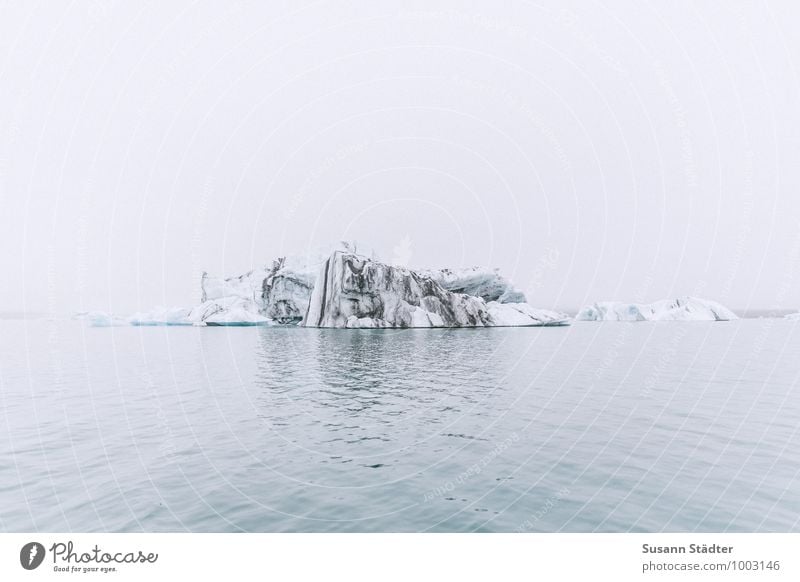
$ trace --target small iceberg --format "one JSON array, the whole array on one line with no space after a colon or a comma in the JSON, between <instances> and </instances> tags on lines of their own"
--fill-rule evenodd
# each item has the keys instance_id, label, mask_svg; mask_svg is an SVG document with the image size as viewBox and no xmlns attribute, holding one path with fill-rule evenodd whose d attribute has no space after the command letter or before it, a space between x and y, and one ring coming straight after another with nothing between
<instances>
[{"instance_id":1,"label":"small iceberg","mask_svg":"<svg viewBox=\"0 0 800 582\"><path fill-rule=\"evenodd\" d=\"M731 310L716 302L693 297L683 297L672 300L663 300L648 304L643 304L615 302L600 302L584 307L575 317L575 321L622 321L626 322L645 321L727 321L740 319Z\"/></svg>"},{"instance_id":2,"label":"small iceberg","mask_svg":"<svg viewBox=\"0 0 800 582\"><path fill-rule=\"evenodd\" d=\"M99 311L86 312L76 313L73 317L73 319L88 321L90 326L95 327L107 327L123 325L128 325L128 322L126 318Z\"/></svg>"}]
</instances>

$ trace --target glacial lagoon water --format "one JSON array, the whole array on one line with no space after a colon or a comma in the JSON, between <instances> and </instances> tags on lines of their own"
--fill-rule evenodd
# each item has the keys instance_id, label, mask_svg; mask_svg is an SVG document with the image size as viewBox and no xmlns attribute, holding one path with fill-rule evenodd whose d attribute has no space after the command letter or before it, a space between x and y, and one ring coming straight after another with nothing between
<instances>
[{"instance_id":1,"label":"glacial lagoon water","mask_svg":"<svg viewBox=\"0 0 800 582\"><path fill-rule=\"evenodd\" d=\"M327 330L291 328L87 327L83 322L4 319L0 336L0 531L573 531L800 531L800 324L774 319L751 319L725 323L579 323L570 327L439 330Z\"/></svg>"}]
</instances>

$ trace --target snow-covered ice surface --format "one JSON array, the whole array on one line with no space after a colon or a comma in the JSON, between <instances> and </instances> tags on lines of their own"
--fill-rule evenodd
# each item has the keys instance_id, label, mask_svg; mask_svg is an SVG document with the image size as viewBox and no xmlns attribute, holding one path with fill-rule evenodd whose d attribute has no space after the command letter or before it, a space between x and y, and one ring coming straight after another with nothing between
<instances>
[{"instance_id":1,"label":"snow-covered ice surface","mask_svg":"<svg viewBox=\"0 0 800 582\"><path fill-rule=\"evenodd\" d=\"M575 320L582 321L726 321L739 319L732 311L719 303L713 301L691 297L685 297L672 300L663 300L648 304L634 304L619 302L599 302L585 307L576 315Z\"/></svg>"},{"instance_id":2,"label":"snow-covered ice surface","mask_svg":"<svg viewBox=\"0 0 800 582\"><path fill-rule=\"evenodd\" d=\"M544 310L537 310L523 303L502 303L495 301L488 303L481 297L447 290L434 278L405 268L390 265L350 252L336 250L320 268L312 293L308 311L301 325L308 327L357 328L523 326L565 324L568 320L567 316Z\"/></svg>"}]
</instances>

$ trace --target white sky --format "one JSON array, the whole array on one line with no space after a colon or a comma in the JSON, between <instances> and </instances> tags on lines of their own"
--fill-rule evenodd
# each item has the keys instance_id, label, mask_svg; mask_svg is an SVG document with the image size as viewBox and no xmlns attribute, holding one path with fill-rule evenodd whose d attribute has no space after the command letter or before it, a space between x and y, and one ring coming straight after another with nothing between
<instances>
[{"instance_id":1,"label":"white sky","mask_svg":"<svg viewBox=\"0 0 800 582\"><path fill-rule=\"evenodd\" d=\"M2 3L0 17L0 311L132 310L195 302L200 271L233 275L276 257L344 238L365 241L386 259L399 258L417 266L498 266L525 290L535 306L573 308L599 299L651 300L685 294L706 296L734 307L800 307L800 34L800 4L793 2L504 2L313 2L97 2Z\"/></svg>"}]
</instances>

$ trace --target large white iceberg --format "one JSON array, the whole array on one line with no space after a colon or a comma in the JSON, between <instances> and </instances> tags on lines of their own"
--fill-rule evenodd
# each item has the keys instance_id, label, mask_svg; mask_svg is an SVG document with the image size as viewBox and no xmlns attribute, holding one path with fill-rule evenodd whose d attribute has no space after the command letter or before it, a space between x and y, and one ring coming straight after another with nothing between
<instances>
[{"instance_id":1,"label":"large white iceberg","mask_svg":"<svg viewBox=\"0 0 800 582\"><path fill-rule=\"evenodd\" d=\"M784 319L792 321L800 321L800 312L796 313L792 313L784 316Z\"/></svg>"},{"instance_id":2,"label":"large white iceberg","mask_svg":"<svg viewBox=\"0 0 800 582\"><path fill-rule=\"evenodd\" d=\"M642 321L726 321L739 319L732 311L719 303L713 301L692 297L684 297L673 300L663 300L648 304L643 304L616 302L599 302L585 307L574 317L578 321L625 321L629 322Z\"/></svg>"},{"instance_id":3,"label":"large white iceberg","mask_svg":"<svg viewBox=\"0 0 800 582\"><path fill-rule=\"evenodd\" d=\"M354 243L341 243L330 255L313 254L299 258L280 258L265 266L236 277L213 277L204 272L201 281L201 304L191 308L161 308L124 317L95 312L88 318L93 325L181 325L214 326L302 324L307 327L454 327L566 325L570 321L566 315L532 307L526 303L524 295L496 271L474 268L458 270L416 271L386 264L358 253Z\"/></svg>"},{"instance_id":4,"label":"large white iceberg","mask_svg":"<svg viewBox=\"0 0 800 582\"><path fill-rule=\"evenodd\" d=\"M311 297L307 313L301 325L309 327L358 328L407 328L558 325L567 323L567 316L544 310L537 310L525 304L486 302L482 297L447 290L433 278L402 267L394 266L350 252L337 250L333 252L320 268Z\"/></svg>"}]
</instances>

